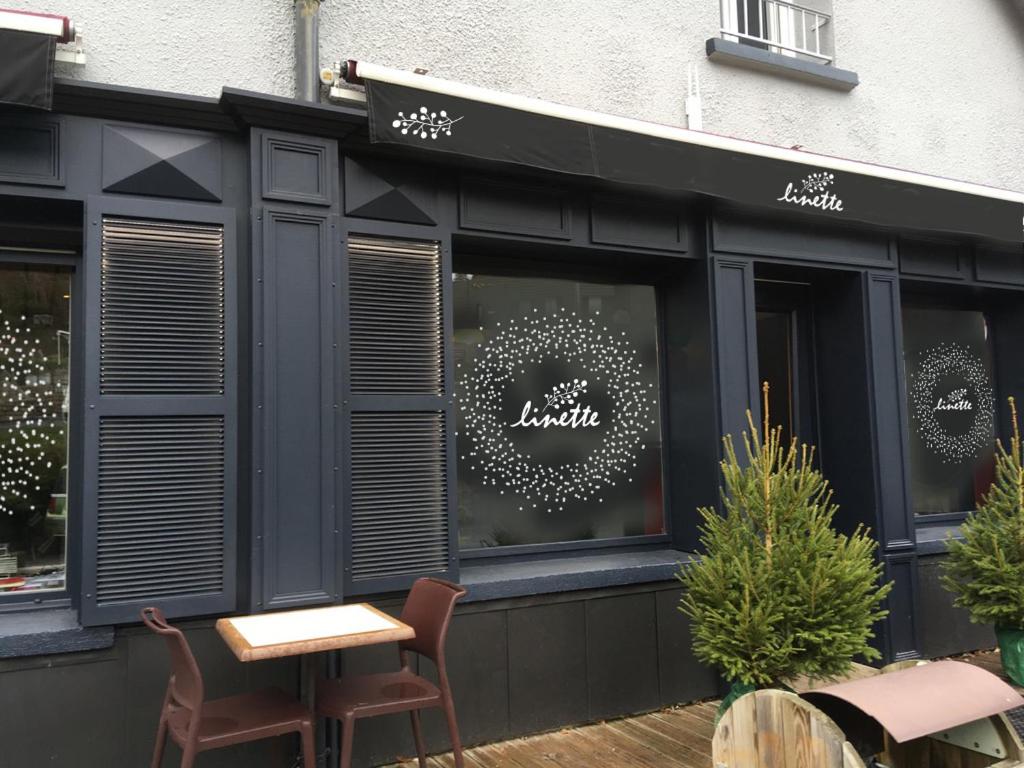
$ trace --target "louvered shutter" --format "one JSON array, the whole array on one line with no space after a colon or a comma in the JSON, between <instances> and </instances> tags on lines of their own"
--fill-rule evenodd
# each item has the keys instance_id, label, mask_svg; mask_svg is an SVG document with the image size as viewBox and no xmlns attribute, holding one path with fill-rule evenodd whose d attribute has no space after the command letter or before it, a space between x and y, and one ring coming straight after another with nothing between
<instances>
[{"instance_id":1,"label":"louvered shutter","mask_svg":"<svg viewBox=\"0 0 1024 768\"><path fill-rule=\"evenodd\" d=\"M235 397L233 212L216 206L95 198L89 200L90 233L84 261L85 427L81 614L86 625L136 621L140 607L157 604L170 616L198 615L233 610L235 591Z\"/></svg>"},{"instance_id":2,"label":"louvered shutter","mask_svg":"<svg viewBox=\"0 0 1024 768\"><path fill-rule=\"evenodd\" d=\"M450 490L453 465L452 404L446 360L445 315L447 261L441 244L432 240L403 239L350 234L347 243L347 288L349 341L347 393L348 500L345 560L346 588L349 594L364 594L405 588L421 575L454 576L454 536Z\"/></svg>"}]
</instances>

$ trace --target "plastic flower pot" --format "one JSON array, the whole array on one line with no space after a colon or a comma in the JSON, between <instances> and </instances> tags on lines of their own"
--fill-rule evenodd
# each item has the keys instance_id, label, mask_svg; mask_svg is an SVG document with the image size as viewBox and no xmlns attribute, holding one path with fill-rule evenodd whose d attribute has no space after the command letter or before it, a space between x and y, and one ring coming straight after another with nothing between
<instances>
[{"instance_id":1,"label":"plastic flower pot","mask_svg":"<svg viewBox=\"0 0 1024 768\"><path fill-rule=\"evenodd\" d=\"M1014 628L996 628L996 634L1001 656L1002 666L1005 673L1017 685L1024 686L1024 629Z\"/></svg>"}]
</instances>

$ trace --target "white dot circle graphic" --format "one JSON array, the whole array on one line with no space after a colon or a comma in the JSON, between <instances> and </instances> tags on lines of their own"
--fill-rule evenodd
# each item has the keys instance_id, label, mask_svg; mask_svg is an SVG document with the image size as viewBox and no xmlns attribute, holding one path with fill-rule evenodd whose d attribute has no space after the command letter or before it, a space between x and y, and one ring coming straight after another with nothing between
<instances>
[{"instance_id":1,"label":"white dot circle graphic","mask_svg":"<svg viewBox=\"0 0 1024 768\"><path fill-rule=\"evenodd\" d=\"M592 318L565 311L546 315L534 314L497 324L492 339L480 345L474 362L463 371L459 383L459 406L469 450L463 452L472 469L480 473L483 484L521 497L533 507L551 512L564 509L566 504L590 499L631 472L645 446L646 431L657 422L657 399L652 383L644 383L643 369L637 352L623 334L612 332ZM520 450L512 439L511 429L504 419L502 406L508 386L525 367L556 359L580 370L579 378L593 379L606 389L611 405L610 413L601 413L602 437L582 460L558 464L541 462Z\"/></svg>"},{"instance_id":2,"label":"white dot circle graphic","mask_svg":"<svg viewBox=\"0 0 1024 768\"><path fill-rule=\"evenodd\" d=\"M994 396L987 369L983 362L963 346L953 343L943 343L922 353L920 362L910 384L911 406L916 422L916 430L926 446L947 463L960 462L975 456L993 441L994 427ZM972 402L973 421L965 433L951 434L940 422L936 414L936 406L939 396L937 389L941 382L949 376L955 376L967 384L967 396Z\"/></svg>"}]
</instances>

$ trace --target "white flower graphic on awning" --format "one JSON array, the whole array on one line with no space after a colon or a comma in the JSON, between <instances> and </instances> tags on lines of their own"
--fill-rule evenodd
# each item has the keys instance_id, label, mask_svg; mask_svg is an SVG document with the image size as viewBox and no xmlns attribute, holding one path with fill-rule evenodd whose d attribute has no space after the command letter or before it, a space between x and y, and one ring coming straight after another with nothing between
<instances>
[{"instance_id":1,"label":"white flower graphic on awning","mask_svg":"<svg viewBox=\"0 0 1024 768\"><path fill-rule=\"evenodd\" d=\"M397 112L399 118L392 121L392 127L401 129L401 135L418 135L422 139L429 137L436 140L439 134L451 136L452 125L464 118L451 118L444 109L437 112L429 111L426 106L421 106L418 112L414 111L407 115L402 111Z\"/></svg>"}]
</instances>

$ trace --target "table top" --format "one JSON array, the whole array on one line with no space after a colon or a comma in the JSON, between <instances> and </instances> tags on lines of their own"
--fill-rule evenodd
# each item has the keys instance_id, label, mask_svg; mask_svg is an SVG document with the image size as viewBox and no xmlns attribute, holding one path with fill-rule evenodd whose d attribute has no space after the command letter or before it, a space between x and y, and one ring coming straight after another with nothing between
<instances>
[{"instance_id":1,"label":"table top","mask_svg":"<svg viewBox=\"0 0 1024 768\"><path fill-rule=\"evenodd\" d=\"M239 660L243 662L296 655L411 639L416 636L413 628L367 604L346 605L294 610L218 619L216 629Z\"/></svg>"}]
</instances>

